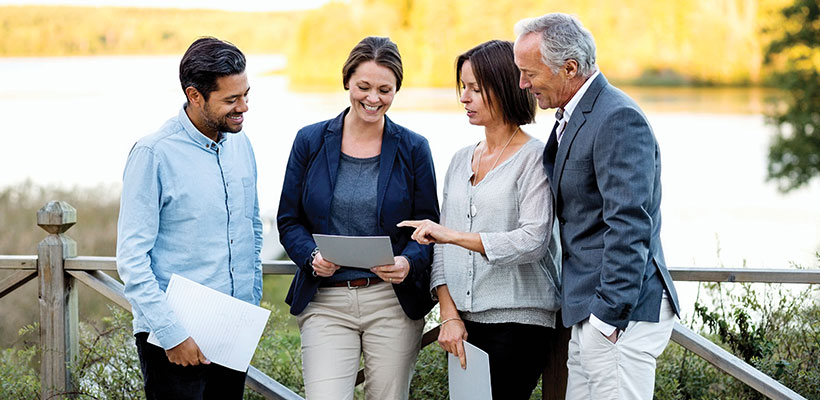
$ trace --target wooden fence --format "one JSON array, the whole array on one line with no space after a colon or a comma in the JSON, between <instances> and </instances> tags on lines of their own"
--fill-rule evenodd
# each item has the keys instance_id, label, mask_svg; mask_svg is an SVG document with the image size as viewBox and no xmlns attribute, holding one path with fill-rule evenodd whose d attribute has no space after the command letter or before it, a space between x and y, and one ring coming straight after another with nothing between
<instances>
[{"instance_id":1,"label":"wooden fence","mask_svg":"<svg viewBox=\"0 0 820 400\"><path fill-rule=\"evenodd\" d=\"M76 210L65 202L51 201L37 212L37 224L49 234L40 242L37 256L16 256L0 255L0 270L14 270L12 274L0 282L0 299L32 279L39 277L39 316L40 344L42 348L41 371L42 398L52 398L74 391L68 366L78 351L78 310L76 282L81 282L98 292L116 304L130 311L131 307L123 294L123 285L103 271L116 271L116 258L77 256L77 244L64 234L76 221ZM806 399L680 323L675 323L671 340L706 360L720 370L738 379L771 399ZM788 283L805 284L820 284L820 270L773 269L687 268L669 268L675 281ZM303 398L252 366L248 370L246 385L269 399L297 400ZM294 274L297 267L290 261L270 261L263 263L263 274ZM423 335L422 347L436 341L439 329L435 327ZM544 387L543 399L563 399L563 393ZM363 371L359 371L357 385L363 381Z\"/></svg>"}]
</instances>

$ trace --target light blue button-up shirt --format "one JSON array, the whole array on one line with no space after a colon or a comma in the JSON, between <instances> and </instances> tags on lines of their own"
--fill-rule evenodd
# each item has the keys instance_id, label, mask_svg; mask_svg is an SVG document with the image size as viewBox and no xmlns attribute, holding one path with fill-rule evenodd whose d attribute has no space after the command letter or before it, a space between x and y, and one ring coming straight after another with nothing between
<instances>
[{"instance_id":1,"label":"light blue button-up shirt","mask_svg":"<svg viewBox=\"0 0 820 400\"><path fill-rule=\"evenodd\" d=\"M262 273L260 255L262 244L262 224L260 219L256 187L257 171L252 147L245 133L220 133L218 142L214 142L199 132L189 119L183 107L177 116L167 121L158 132L140 139L131 150L125 168L118 226L117 269L125 285L125 295L132 305L134 332L154 332L163 348L169 349L181 343L189 336L165 301L165 290L173 273L180 275L249 303L258 304L262 295Z\"/></svg>"}]
</instances>

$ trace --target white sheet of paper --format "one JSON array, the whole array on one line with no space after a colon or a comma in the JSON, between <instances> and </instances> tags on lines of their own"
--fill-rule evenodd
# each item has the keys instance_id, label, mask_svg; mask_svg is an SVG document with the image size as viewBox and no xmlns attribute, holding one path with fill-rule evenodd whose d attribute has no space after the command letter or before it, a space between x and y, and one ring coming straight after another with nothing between
<instances>
[{"instance_id":1,"label":"white sheet of paper","mask_svg":"<svg viewBox=\"0 0 820 400\"><path fill-rule=\"evenodd\" d=\"M347 236L312 234L323 258L336 264L342 266L368 269L374 266L394 264L394 260L391 242L389 236Z\"/></svg>"},{"instance_id":2,"label":"white sheet of paper","mask_svg":"<svg viewBox=\"0 0 820 400\"><path fill-rule=\"evenodd\" d=\"M492 400L492 396L490 376L489 357L487 353L473 345L463 340L467 365L466 369L461 368L458 357L448 353L449 394L451 400Z\"/></svg>"},{"instance_id":3,"label":"white sheet of paper","mask_svg":"<svg viewBox=\"0 0 820 400\"><path fill-rule=\"evenodd\" d=\"M205 357L210 361L238 371L246 371L260 339L269 316L269 310L250 304L173 273L166 291L166 300L182 325L197 344ZM148 339L149 343L159 346L159 342L152 331Z\"/></svg>"}]
</instances>

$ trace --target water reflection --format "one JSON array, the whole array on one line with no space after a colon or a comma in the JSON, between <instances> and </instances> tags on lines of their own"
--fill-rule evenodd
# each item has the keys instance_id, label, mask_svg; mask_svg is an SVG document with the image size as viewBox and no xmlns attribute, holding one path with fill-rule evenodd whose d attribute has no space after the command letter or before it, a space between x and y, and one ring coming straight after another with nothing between
<instances>
[{"instance_id":1,"label":"water reflection","mask_svg":"<svg viewBox=\"0 0 820 400\"><path fill-rule=\"evenodd\" d=\"M778 194L773 186L764 182L766 150L771 133L761 114L767 97L775 94L771 90L734 88L652 88L628 87L624 90L636 99L646 111L660 143L663 161L663 240L669 265L711 267L723 263L730 266L785 267L791 262L815 267L814 253L820 249L820 208L815 207L820 196L820 186L815 182L812 186L787 195ZM184 100L177 76L178 56L123 57L0 59L0 104L11 145L0 159L0 187L30 178L38 184L83 185L119 182L127 153L137 139L152 132L176 112ZM292 138L303 125L334 117L350 102L341 87L334 91L295 91L289 88L285 77L267 72L280 69L285 59L275 56L249 56L250 105L245 128L254 145L258 158L260 205L266 216L274 216ZM389 114L394 120L429 138L441 186L451 155L460 148L483 138L481 129L468 125L453 88L402 88ZM550 112L540 112L536 123L524 131L545 141L552 124Z\"/></svg>"}]
</instances>

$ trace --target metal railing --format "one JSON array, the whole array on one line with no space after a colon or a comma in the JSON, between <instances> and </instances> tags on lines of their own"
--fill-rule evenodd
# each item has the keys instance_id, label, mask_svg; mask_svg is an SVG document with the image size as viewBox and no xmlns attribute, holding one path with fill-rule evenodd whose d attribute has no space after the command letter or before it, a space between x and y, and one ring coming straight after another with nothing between
<instances>
[{"instance_id":1,"label":"metal railing","mask_svg":"<svg viewBox=\"0 0 820 400\"><path fill-rule=\"evenodd\" d=\"M39 325L42 350L41 371L42 398L46 398L73 391L68 365L78 351L78 311L76 282L81 282L128 311L132 308L123 295L123 285L103 271L116 271L115 257L99 257L77 256L75 242L64 234L76 221L76 211L66 203L52 200L37 212L38 225L50 234L38 246L38 254L34 256L16 256L0 255L0 270L14 270L12 274L0 282L0 299L34 278L39 278ZM805 398L680 323L676 323L673 329L671 340L704 359L721 371L738 379L771 399L803 399ZM669 268L675 281L781 283L814 284L820 283L820 270L721 268ZM296 400L302 397L262 372L250 366L245 384L268 399ZM294 274L297 267L290 261L269 261L263 263L263 274L283 275ZM434 342L438 335L438 326L423 334L422 347ZM544 387L543 399L563 398L562 392ZM363 371L359 370L357 385L364 380Z\"/></svg>"}]
</instances>

